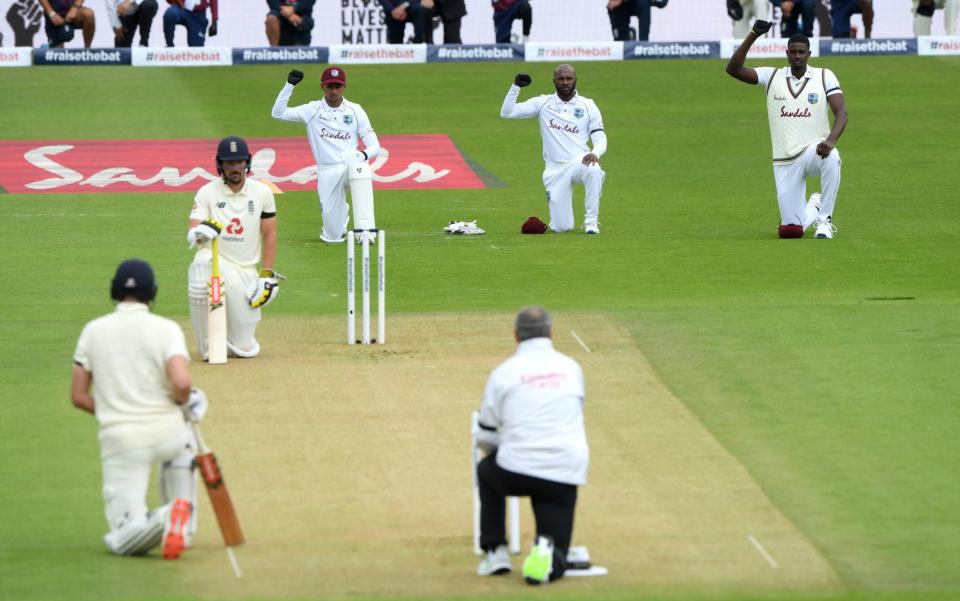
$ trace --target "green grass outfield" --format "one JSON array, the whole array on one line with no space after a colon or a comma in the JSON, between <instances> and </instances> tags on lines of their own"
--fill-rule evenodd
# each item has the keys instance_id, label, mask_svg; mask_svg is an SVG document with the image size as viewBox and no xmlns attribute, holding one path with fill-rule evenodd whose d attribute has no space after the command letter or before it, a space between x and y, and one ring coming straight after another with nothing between
<instances>
[{"instance_id":1,"label":"green grass outfield","mask_svg":"<svg viewBox=\"0 0 960 601\"><path fill-rule=\"evenodd\" d=\"M577 64L581 93L598 101L609 140L599 238L580 234L519 236L519 225L529 214L544 217L539 136L534 121L501 121L498 107L517 69L533 74L532 91L547 92L553 64L467 64L349 67L347 97L364 105L379 134L447 133L464 152L507 185L503 189L378 192L378 221L390 231L390 315L460 314L467 325L452 335L470 339L469 315L501 313L506 326L522 304L541 303L561 315L596 312L624 324L658 376L825 557L842 581L843 592L715 587L694 577L673 586L613 586L598 578L590 588L559 583L545 592L497 586L495 595L581 599L769 599L942 600L960 598L960 398L960 276L955 214L960 198L960 133L955 104L960 58L839 58L811 61L834 69L844 90L851 120L839 144L844 167L832 241L776 239L777 213L762 92L726 77L721 60L647 61ZM0 599L195 599L182 562L119 559L105 554L94 422L69 406L69 378L73 346L84 322L110 310L107 284L118 261L134 255L152 261L161 284L155 311L185 322L186 223L193 194L1 195L6 282L0 308ZM300 126L272 120L268 114L288 67L163 69L51 67L0 70L0 135L3 139L172 138L303 135ZM343 250L318 243L319 213L313 192L280 195L278 268L291 277L260 327L269 329L271 316L321 316L342 314ZM439 231L451 219L477 219L486 236L448 239ZM295 103L319 97L319 66L305 66L309 79L297 88ZM450 596L423 588L422 598ZM271 403L269 382L264 383L263 403ZM480 381L491 365L477 364ZM337 328L324 343L344 337Z\"/></svg>"}]
</instances>

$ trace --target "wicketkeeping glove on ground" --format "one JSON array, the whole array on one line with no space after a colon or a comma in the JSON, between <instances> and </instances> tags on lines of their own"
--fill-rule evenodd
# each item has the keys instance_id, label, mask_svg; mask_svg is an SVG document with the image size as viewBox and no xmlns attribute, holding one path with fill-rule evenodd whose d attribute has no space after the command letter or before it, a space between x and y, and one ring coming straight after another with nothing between
<instances>
[{"instance_id":1,"label":"wicketkeeping glove on ground","mask_svg":"<svg viewBox=\"0 0 960 601\"><path fill-rule=\"evenodd\" d=\"M532 83L532 79L530 75L523 73L518 73L515 78L514 84L520 87L526 87Z\"/></svg>"},{"instance_id":2,"label":"wicketkeeping glove on ground","mask_svg":"<svg viewBox=\"0 0 960 601\"><path fill-rule=\"evenodd\" d=\"M288 75L287 82L295 86L302 81L304 75L302 71L294 69L290 71Z\"/></svg>"},{"instance_id":3,"label":"wicketkeeping glove on ground","mask_svg":"<svg viewBox=\"0 0 960 601\"><path fill-rule=\"evenodd\" d=\"M287 278L271 269L262 269L256 282L252 283L248 290L248 299L250 307L255 309L263 307L267 305L275 299L279 291L279 283Z\"/></svg>"},{"instance_id":4,"label":"wicketkeeping glove on ground","mask_svg":"<svg viewBox=\"0 0 960 601\"><path fill-rule=\"evenodd\" d=\"M765 35L770 29L773 23L766 21L757 19L754 23L752 27L752 31L759 37Z\"/></svg>"},{"instance_id":5,"label":"wicketkeeping glove on ground","mask_svg":"<svg viewBox=\"0 0 960 601\"><path fill-rule=\"evenodd\" d=\"M727 12L729 17L737 22L743 18L743 8L738 0L727 0Z\"/></svg>"},{"instance_id":6,"label":"wicketkeeping glove on ground","mask_svg":"<svg viewBox=\"0 0 960 601\"><path fill-rule=\"evenodd\" d=\"M199 245L206 243L208 241L219 237L223 229L223 224L213 218L208 218L189 230L187 238L189 244L189 248L192 249Z\"/></svg>"},{"instance_id":7,"label":"wicketkeeping glove on ground","mask_svg":"<svg viewBox=\"0 0 960 601\"><path fill-rule=\"evenodd\" d=\"M192 389L188 400L184 408L185 414L190 421L199 422L203 419L208 409L208 398L202 390L198 389Z\"/></svg>"}]
</instances>

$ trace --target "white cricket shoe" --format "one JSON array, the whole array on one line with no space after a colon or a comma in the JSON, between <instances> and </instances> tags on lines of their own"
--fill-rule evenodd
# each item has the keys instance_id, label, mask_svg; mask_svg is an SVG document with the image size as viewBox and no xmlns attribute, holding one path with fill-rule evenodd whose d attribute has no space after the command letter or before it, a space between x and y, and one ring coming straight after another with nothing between
<instances>
[{"instance_id":1,"label":"white cricket shoe","mask_svg":"<svg viewBox=\"0 0 960 601\"><path fill-rule=\"evenodd\" d=\"M815 237L817 239L832 239L834 233L836 233L837 229L832 223L832 216L827 216L826 218L818 221L816 226Z\"/></svg>"},{"instance_id":2,"label":"white cricket shoe","mask_svg":"<svg viewBox=\"0 0 960 601\"><path fill-rule=\"evenodd\" d=\"M346 238L346 233L341 238L337 239L333 239L327 238L321 230L319 237L322 242L329 244L337 244L345 242Z\"/></svg>"},{"instance_id":3,"label":"white cricket shoe","mask_svg":"<svg viewBox=\"0 0 960 601\"><path fill-rule=\"evenodd\" d=\"M499 545L495 550L487 552L484 558L477 567L477 574L480 576L504 575L512 571L512 564L507 545Z\"/></svg>"},{"instance_id":4,"label":"white cricket shoe","mask_svg":"<svg viewBox=\"0 0 960 601\"><path fill-rule=\"evenodd\" d=\"M597 235L600 233L598 221L591 221L589 222L585 222L583 226L584 232L587 234Z\"/></svg>"}]
</instances>

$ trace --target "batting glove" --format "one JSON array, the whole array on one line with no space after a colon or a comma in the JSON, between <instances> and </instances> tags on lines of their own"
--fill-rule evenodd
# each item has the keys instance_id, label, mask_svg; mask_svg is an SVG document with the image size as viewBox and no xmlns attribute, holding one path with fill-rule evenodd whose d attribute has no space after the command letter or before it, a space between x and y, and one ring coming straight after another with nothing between
<instances>
[{"instance_id":1,"label":"batting glove","mask_svg":"<svg viewBox=\"0 0 960 601\"><path fill-rule=\"evenodd\" d=\"M768 21L761 20L757 19L754 23L752 27L752 31L759 37L764 35L771 29L772 23Z\"/></svg>"},{"instance_id":2,"label":"batting glove","mask_svg":"<svg viewBox=\"0 0 960 601\"><path fill-rule=\"evenodd\" d=\"M248 289L247 294L248 300L250 307L255 309L267 306L275 299L279 291L279 282L288 278L271 269L262 269L259 274L257 281L252 283Z\"/></svg>"},{"instance_id":3,"label":"batting glove","mask_svg":"<svg viewBox=\"0 0 960 601\"><path fill-rule=\"evenodd\" d=\"M524 73L520 73L515 76L514 84L521 88L528 86L532 83L532 79L530 75Z\"/></svg>"},{"instance_id":4,"label":"batting glove","mask_svg":"<svg viewBox=\"0 0 960 601\"><path fill-rule=\"evenodd\" d=\"M187 417L190 421L199 423L203 418L207 412L209 403L206 395L201 389L192 389L184 410Z\"/></svg>"},{"instance_id":5,"label":"batting glove","mask_svg":"<svg viewBox=\"0 0 960 601\"><path fill-rule=\"evenodd\" d=\"M729 17L737 22L743 18L743 8L738 0L727 0L727 12Z\"/></svg>"},{"instance_id":6,"label":"batting glove","mask_svg":"<svg viewBox=\"0 0 960 601\"><path fill-rule=\"evenodd\" d=\"M304 77L303 72L299 70L291 70L288 75L287 82L295 86L301 82Z\"/></svg>"},{"instance_id":7,"label":"batting glove","mask_svg":"<svg viewBox=\"0 0 960 601\"><path fill-rule=\"evenodd\" d=\"M213 218L208 218L189 230L187 238L190 250L194 248L220 236L223 229L223 224Z\"/></svg>"}]
</instances>

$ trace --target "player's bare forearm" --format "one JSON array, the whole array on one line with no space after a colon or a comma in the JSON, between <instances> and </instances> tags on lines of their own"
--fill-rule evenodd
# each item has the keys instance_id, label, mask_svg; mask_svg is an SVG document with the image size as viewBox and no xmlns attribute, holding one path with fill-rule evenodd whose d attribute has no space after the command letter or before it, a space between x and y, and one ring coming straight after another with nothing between
<instances>
[{"instance_id":1,"label":"player's bare forearm","mask_svg":"<svg viewBox=\"0 0 960 601\"><path fill-rule=\"evenodd\" d=\"M834 117L834 122L829 135L828 140L835 144L844 131L847 124L848 118L847 110L845 104L842 94L835 94L828 97L828 101L831 107Z\"/></svg>"},{"instance_id":2,"label":"player's bare forearm","mask_svg":"<svg viewBox=\"0 0 960 601\"><path fill-rule=\"evenodd\" d=\"M90 386L92 382L92 375L79 365L74 365L71 383L71 401L75 407L92 414L95 414L95 403L90 391Z\"/></svg>"},{"instance_id":3,"label":"player's bare forearm","mask_svg":"<svg viewBox=\"0 0 960 601\"><path fill-rule=\"evenodd\" d=\"M726 72L734 78L749 84L756 84L758 80L755 70L746 68L745 69L744 64L750 48L756 40L758 36L751 30L730 58L726 67Z\"/></svg>"},{"instance_id":4,"label":"player's bare forearm","mask_svg":"<svg viewBox=\"0 0 960 601\"><path fill-rule=\"evenodd\" d=\"M262 243L263 247L261 261L261 267L265 269L273 269L275 263L277 234L276 229L276 218L270 218L268 219L261 219L261 225Z\"/></svg>"},{"instance_id":5,"label":"player's bare forearm","mask_svg":"<svg viewBox=\"0 0 960 601\"><path fill-rule=\"evenodd\" d=\"M171 398L179 405L185 404L189 399L192 386L192 382L188 368L188 362L187 358L181 355L173 355L167 362L165 367L171 386Z\"/></svg>"}]
</instances>

